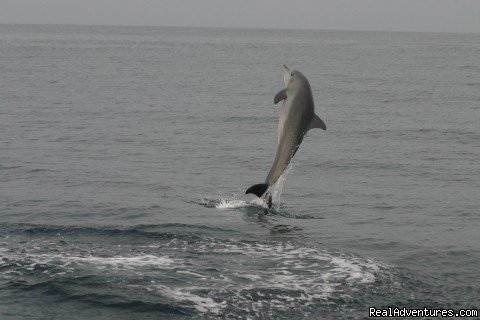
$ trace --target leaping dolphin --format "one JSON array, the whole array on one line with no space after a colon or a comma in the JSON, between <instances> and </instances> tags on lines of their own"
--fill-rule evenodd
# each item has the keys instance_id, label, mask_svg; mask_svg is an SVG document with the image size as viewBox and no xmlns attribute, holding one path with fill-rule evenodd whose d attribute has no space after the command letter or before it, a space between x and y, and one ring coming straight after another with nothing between
<instances>
[{"instance_id":1,"label":"leaping dolphin","mask_svg":"<svg viewBox=\"0 0 480 320\"><path fill-rule=\"evenodd\" d=\"M316 128L320 128L326 131L326 125L314 112L314 103L310 85L306 77L299 71L295 70L291 70L283 64L285 88L275 95L274 100L274 104L284 100L278 126L278 147L274 161L269 173L264 183L254 185L247 189L245 193L252 193L259 197L264 196L267 192L268 188L274 184L284 171L295 154L301 143L305 134L311 129ZM271 207L272 203L270 194L268 197L268 206Z\"/></svg>"}]
</instances>

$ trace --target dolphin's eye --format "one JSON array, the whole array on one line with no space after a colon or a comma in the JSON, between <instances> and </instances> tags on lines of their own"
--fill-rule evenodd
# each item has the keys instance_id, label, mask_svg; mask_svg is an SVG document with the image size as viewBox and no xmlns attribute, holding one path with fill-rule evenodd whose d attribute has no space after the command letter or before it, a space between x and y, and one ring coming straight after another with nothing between
<instances>
[{"instance_id":1,"label":"dolphin's eye","mask_svg":"<svg viewBox=\"0 0 480 320\"><path fill-rule=\"evenodd\" d=\"M294 73L292 71L291 76L294 76Z\"/></svg>"}]
</instances>

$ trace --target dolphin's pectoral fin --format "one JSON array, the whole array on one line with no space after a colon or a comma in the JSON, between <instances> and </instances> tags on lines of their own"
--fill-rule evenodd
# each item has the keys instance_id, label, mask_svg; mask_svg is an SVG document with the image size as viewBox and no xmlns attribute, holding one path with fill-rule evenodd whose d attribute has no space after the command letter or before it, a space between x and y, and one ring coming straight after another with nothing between
<instances>
[{"instance_id":1,"label":"dolphin's pectoral fin","mask_svg":"<svg viewBox=\"0 0 480 320\"><path fill-rule=\"evenodd\" d=\"M275 95L274 100L274 104L276 104L281 101L287 98L286 91L286 89L284 89L280 91Z\"/></svg>"},{"instance_id":2,"label":"dolphin's pectoral fin","mask_svg":"<svg viewBox=\"0 0 480 320\"><path fill-rule=\"evenodd\" d=\"M310 123L307 128L307 131L314 128L320 128L324 130L326 130L326 126L324 122L316 115L314 113L314 115Z\"/></svg>"},{"instance_id":3,"label":"dolphin's pectoral fin","mask_svg":"<svg viewBox=\"0 0 480 320\"><path fill-rule=\"evenodd\" d=\"M265 183L260 183L262 184L257 184L252 186L246 190L245 194L253 193L254 194L258 197L260 198L267 190L269 186Z\"/></svg>"}]
</instances>

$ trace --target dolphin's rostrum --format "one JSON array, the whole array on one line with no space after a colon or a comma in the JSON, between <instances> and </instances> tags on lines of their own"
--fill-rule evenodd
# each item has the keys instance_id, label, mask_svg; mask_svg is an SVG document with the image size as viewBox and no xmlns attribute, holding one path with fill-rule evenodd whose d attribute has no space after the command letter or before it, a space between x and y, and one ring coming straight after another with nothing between
<instances>
[{"instance_id":1,"label":"dolphin's rostrum","mask_svg":"<svg viewBox=\"0 0 480 320\"><path fill-rule=\"evenodd\" d=\"M278 147L274 161L269 173L264 183L254 185L246 190L246 194L252 193L260 197L265 195L269 187L275 183L287 167L291 159L295 154L302 141L304 136L310 129L319 128L326 130L326 125L314 112L314 103L310 85L306 77L300 72L296 70L291 70L283 64L285 88L276 94L274 98L274 104L284 100L278 127ZM268 206L271 207L271 195L268 198Z\"/></svg>"}]
</instances>

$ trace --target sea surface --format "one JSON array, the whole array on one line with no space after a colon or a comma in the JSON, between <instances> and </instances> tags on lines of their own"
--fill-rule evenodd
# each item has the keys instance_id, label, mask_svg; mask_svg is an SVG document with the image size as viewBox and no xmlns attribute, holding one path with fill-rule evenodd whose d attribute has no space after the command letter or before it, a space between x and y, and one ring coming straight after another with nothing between
<instances>
[{"instance_id":1,"label":"sea surface","mask_svg":"<svg viewBox=\"0 0 480 320\"><path fill-rule=\"evenodd\" d=\"M365 319L370 307L429 308L480 308L480 34L451 34L149 27L0 25L0 319ZM303 72L310 81L318 115L326 122L327 130L310 130L278 187L274 207L270 211L255 196L243 194L250 185L263 182L276 154L277 126L281 105L273 105L273 97L283 86L281 63Z\"/></svg>"}]
</instances>

